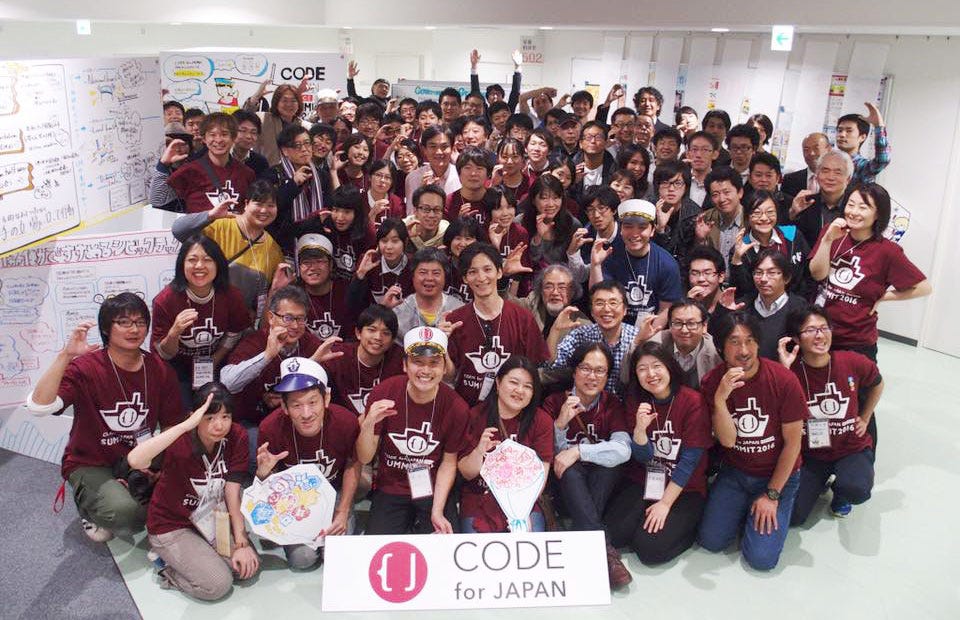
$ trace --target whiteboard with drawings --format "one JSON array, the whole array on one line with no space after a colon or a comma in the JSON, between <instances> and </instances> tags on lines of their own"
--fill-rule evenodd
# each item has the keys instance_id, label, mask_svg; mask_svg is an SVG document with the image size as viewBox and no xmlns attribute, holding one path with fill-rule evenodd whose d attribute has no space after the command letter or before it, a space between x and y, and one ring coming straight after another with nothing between
<instances>
[{"instance_id":1,"label":"whiteboard with drawings","mask_svg":"<svg viewBox=\"0 0 960 620\"><path fill-rule=\"evenodd\" d=\"M0 255L85 224L101 221L133 205L145 204L150 169L155 163L163 142L159 62L157 57L21 61L0 61Z\"/></svg>"},{"instance_id":2,"label":"whiteboard with drawings","mask_svg":"<svg viewBox=\"0 0 960 620\"><path fill-rule=\"evenodd\" d=\"M145 231L92 236L72 236L52 241L0 258L0 379L0 447L54 462L59 462L72 422L71 415L34 417L21 406L34 384L62 347L65 339L80 321L96 321L99 305L104 298L123 291L132 291L142 296L152 307L152 298L173 278L175 257L180 245L168 231ZM88 339L91 344L100 342L98 329L89 330Z\"/></svg>"}]
</instances>

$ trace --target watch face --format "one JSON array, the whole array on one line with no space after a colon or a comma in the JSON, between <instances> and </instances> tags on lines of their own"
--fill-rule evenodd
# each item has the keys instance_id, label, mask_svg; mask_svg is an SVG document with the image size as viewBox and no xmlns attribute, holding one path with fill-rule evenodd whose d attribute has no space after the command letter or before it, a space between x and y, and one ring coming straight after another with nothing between
<instances>
[{"instance_id":1,"label":"watch face","mask_svg":"<svg viewBox=\"0 0 960 620\"><path fill-rule=\"evenodd\" d=\"M767 497L772 500L779 500L780 498L780 493L777 491L773 489L768 489L766 493Z\"/></svg>"}]
</instances>

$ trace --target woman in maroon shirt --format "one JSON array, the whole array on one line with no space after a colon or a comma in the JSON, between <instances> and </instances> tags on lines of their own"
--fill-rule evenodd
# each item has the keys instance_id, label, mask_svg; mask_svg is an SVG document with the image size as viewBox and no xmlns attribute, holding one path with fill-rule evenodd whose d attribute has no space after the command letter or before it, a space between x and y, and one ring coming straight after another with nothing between
<instances>
[{"instance_id":1,"label":"woman in maroon shirt","mask_svg":"<svg viewBox=\"0 0 960 620\"><path fill-rule=\"evenodd\" d=\"M337 174L341 185L352 185L361 191L366 191L369 186L369 169L371 161L371 148L368 139L361 134L357 133L349 136L339 147L336 156L340 160L334 163L337 168Z\"/></svg>"},{"instance_id":2,"label":"woman in maroon shirt","mask_svg":"<svg viewBox=\"0 0 960 620\"><path fill-rule=\"evenodd\" d=\"M466 443L458 461L458 469L466 481L462 489L460 509L461 526L464 533L488 532L506 532L508 524L506 517L479 473L487 453L507 437L535 450L543 463L546 481L553 455L552 425L549 416L538 408L541 388L537 369L527 358L514 354L498 370L494 390L487 399L471 409ZM532 531L545 531L544 513L536 505L529 517Z\"/></svg>"},{"instance_id":3,"label":"woman in maroon shirt","mask_svg":"<svg viewBox=\"0 0 960 620\"><path fill-rule=\"evenodd\" d=\"M232 421L227 390L219 383L208 383L197 391L194 398L195 410L188 418L140 444L129 453L128 460L133 468L147 468L155 457L163 453L163 467L148 508L147 527L149 540L162 583L201 600L217 600L227 595L232 587L234 573L241 581L253 577L259 569L259 557L250 544L240 506L242 489L241 484L247 469L247 434L242 426ZM230 519L230 540L217 540L216 513L223 510L224 503Z\"/></svg>"}]
</instances>

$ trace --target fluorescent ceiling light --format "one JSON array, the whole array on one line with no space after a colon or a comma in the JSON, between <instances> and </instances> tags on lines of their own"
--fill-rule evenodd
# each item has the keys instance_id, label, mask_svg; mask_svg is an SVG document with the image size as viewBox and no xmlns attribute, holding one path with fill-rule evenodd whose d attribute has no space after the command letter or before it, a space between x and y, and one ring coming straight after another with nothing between
<instances>
[{"instance_id":1,"label":"fluorescent ceiling light","mask_svg":"<svg viewBox=\"0 0 960 620\"><path fill-rule=\"evenodd\" d=\"M722 33L729 32L730 30L729 28L721 27L713 27L715 28L711 28L711 32Z\"/></svg>"}]
</instances>

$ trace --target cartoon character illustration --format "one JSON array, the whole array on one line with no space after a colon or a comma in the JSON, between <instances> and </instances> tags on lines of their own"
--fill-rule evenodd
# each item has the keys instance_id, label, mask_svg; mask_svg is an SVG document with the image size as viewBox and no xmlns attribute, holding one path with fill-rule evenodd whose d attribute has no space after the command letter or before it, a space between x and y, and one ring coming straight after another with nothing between
<instances>
[{"instance_id":1,"label":"cartoon character illustration","mask_svg":"<svg viewBox=\"0 0 960 620\"><path fill-rule=\"evenodd\" d=\"M214 78L216 90L219 98L217 103L224 108L220 111L230 112L239 107L238 99L239 95L239 91L231 78L222 78L218 77Z\"/></svg>"}]
</instances>

